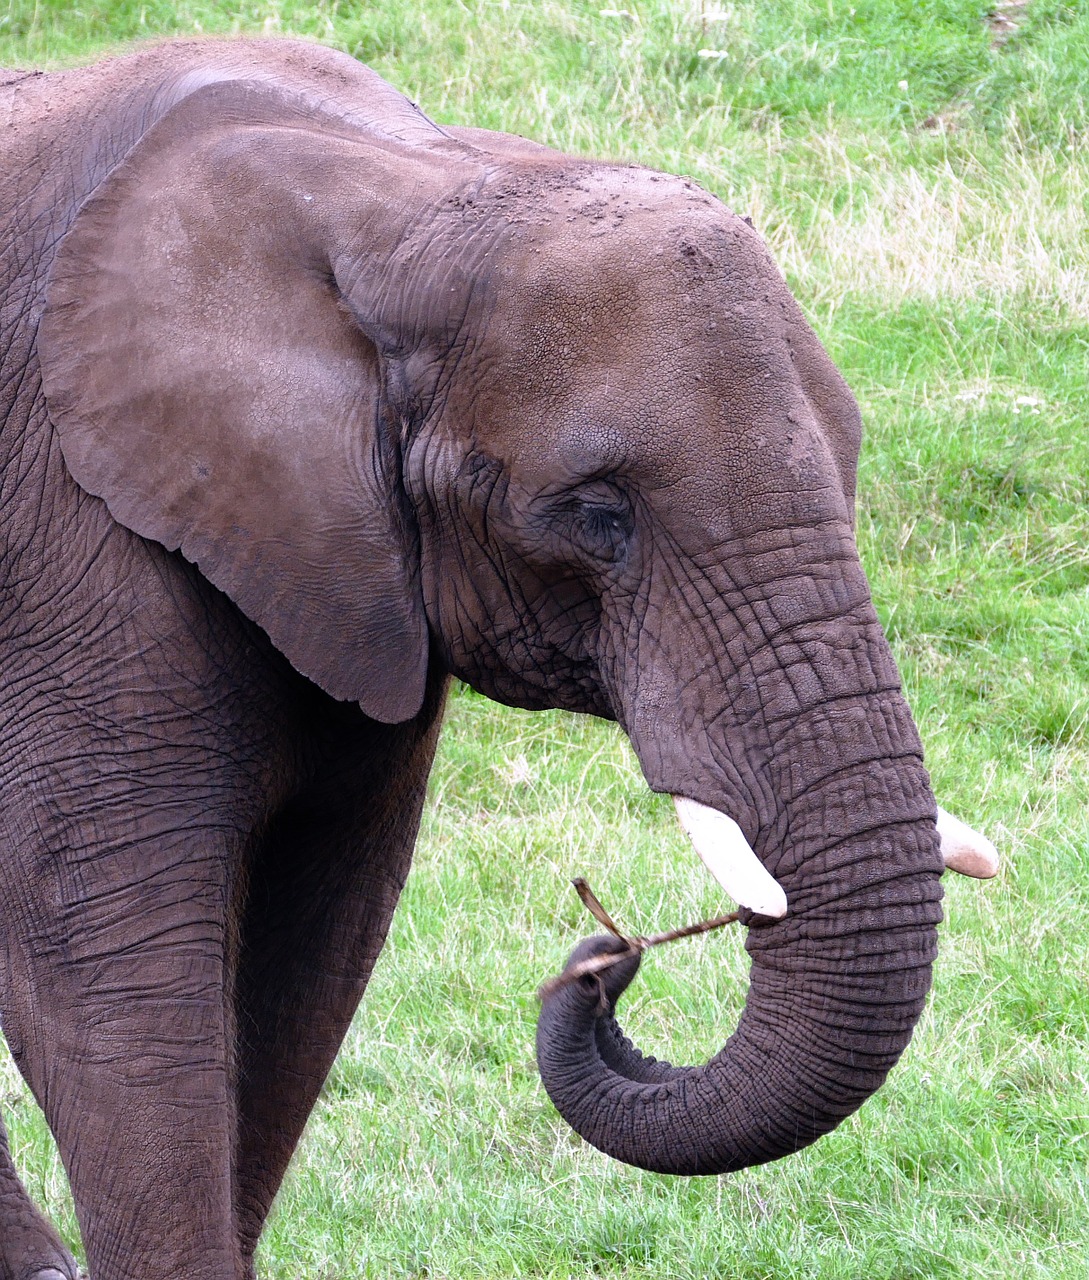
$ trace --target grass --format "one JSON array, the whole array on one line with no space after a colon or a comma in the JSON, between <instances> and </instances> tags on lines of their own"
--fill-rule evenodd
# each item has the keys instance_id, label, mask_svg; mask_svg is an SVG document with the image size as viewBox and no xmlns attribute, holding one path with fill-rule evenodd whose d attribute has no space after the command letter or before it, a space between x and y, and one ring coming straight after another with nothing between
<instances>
[{"instance_id":1,"label":"grass","mask_svg":"<svg viewBox=\"0 0 1089 1280\"><path fill-rule=\"evenodd\" d=\"M136 37L198 30L295 32L321 38L365 59L439 119L521 132L556 145L690 174L757 223L862 404L867 430L860 473L859 542L923 735L940 800L997 839L1006 862L995 884L950 883L934 992L910 1050L884 1090L830 1137L793 1159L726 1179L674 1181L616 1166L571 1137L542 1094L532 1060L534 989L589 927L566 878L583 871L622 923L650 932L722 907L614 728L566 716L513 714L459 688L453 697L413 874L367 998L323 1095L262 1248L262 1276L572 1277L893 1280L963 1277L1082 1278L1089 1244L1089 734L1089 9L1033 0L1009 41L994 48L984 4L961 0L737 3L437 0L414 3L79 4L0 0L0 62L58 64ZM745 991L741 937L717 935L651 957L627 1003L627 1023L646 1048L677 1060L707 1056L729 1032ZM75 1236L62 1178L40 1117L5 1060L0 1075L14 1151L32 1189Z\"/></svg>"}]
</instances>

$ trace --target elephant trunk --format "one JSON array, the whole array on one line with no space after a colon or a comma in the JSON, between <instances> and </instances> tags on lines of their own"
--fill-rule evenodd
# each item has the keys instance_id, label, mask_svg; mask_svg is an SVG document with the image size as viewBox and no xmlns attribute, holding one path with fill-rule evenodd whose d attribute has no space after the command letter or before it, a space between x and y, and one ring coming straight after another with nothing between
<instances>
[{"instance_id":1,"label":"elephant trunk","mask_svg":"<svg viewBox=\"0 0 1089 1280\"><path fill-rule=\"evenodd\" d=\"M853 1112L879 1087L909 1041L929 988L940 914L940 855L928 779L917 755L897 753L893 758L860 762L807 787L784 805L775 828L784 833L777 850L772 835L756 841L786 892L790 910L784 919L766 924L757 917L745 943L752 957L751 986L738 1027L721 1051L704 1066L678 1068L639 1054L615 1022L615 1001L638 968L638 954L629 954L602 974L558 985L543 1002L536 1045L542 1081L563 1118L590 1143L620 1160L655 1172L688 1175L719 1174L774 1160L810 1144ZM625 948L617 939L591 939L575 952L571 965L591 954Z\"/></svg>"}]
</instances>

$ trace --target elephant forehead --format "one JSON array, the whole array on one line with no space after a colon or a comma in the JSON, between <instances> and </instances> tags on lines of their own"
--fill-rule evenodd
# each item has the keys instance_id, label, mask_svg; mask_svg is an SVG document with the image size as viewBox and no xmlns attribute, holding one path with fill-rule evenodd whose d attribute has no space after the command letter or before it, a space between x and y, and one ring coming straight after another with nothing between
<instances>
[{"instance_id":1,"label":"elephant forehead","mask_svg":"<svg viewBox=\"0 0 1089 1280\"><path fill-rule=\"evenodd\" d=\"M749 491L831 487L851 497L859 433L858 406L806 321L758 234L714 199L677 179L642 171L604 171L564 189L564 201L543 202L544 213L510 228L491 258L489 320L468 380L477 440L524 475L529 487L620 469L656 489L705 479L711 489L741 478Z\"/></svg>"},{"instance_id":2,"label":"elephant forehead","mask_svg":"<svg viewBox=\"0 0 1089 1280\"><path fill-rule=\"evenodd\" d=\"M798 433L820 426L782 325L766 309L724 300L718 287L683 288L684 282L669 278L647 281L626 272L622 277L588 278L527 288L511 307L497 310L500 351L474 383L479 433L497 452L551 469L566 455L575 469L620 466L655 475L666 483L697 468L735 471L754 450L767 458L796 456Z\"/></svg>"},{"instance_id":3,"label":"elephant forehead","mask_svg":"<svg viewBox=\"0 0 1089 1280\"><path fill-rule=\"evenodd\" d=\"M511 331L523 337L523 354L540 358L576 339L614 357L632 339L666 352L702 338L710 345L725 338L732 327L732 340L755 339L805 323L762 241L744 222L707 198L693 209L677 209L675 201L623 210L631 201L614 197L611 203L593 202L566 217L552 216L528 227L514 226L504 238L494 270L498 293L496 309Z\"/></svg>"}]
</instances>

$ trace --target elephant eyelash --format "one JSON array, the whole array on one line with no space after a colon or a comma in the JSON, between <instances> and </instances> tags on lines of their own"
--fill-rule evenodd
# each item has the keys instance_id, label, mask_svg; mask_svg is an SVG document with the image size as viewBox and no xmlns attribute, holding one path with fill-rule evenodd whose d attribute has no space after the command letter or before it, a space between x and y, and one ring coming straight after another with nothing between
<instances>
[{"instance_id":1,"label":"elephant eyelash","mask_svg":"<svg viewBox=\"0 0 1089 1280\"><path fill-rule=\"evenodd\" d=\"M592 536L606 538L610 538L626 536L629 531L625 512L613 509L591 508L584 514L583 521L586 531Z\"/></svg>"},{"instance_id":2,"label":"elephant eyelash","mask_svg":"<svg viewBox=\"0 0 1089 1280\"><path fill-rule=\"evenodd\" d=\"M614 562L622 558L633 529L632 513L627 506L580 503L571 511L570 536L580 549L597 559Z\"/></svg>"}]
</instances>

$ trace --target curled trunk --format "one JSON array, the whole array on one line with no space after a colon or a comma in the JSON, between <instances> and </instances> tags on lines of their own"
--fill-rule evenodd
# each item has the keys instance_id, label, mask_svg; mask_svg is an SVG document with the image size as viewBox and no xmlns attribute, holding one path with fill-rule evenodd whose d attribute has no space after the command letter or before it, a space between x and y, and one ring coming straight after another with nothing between
<instances>
[{"instance_id":1,"label":"curled trunk","mask_svg":"<svg viewBox=\"0 0 1089 1280\"><path fill-rule=\"evenodd\" d=\"M776 860L791 910L783 921L752 924L746 945L752 956L751 988L738 1027L721 1051L703 1067L676 1067L643 1056L624 1036L615 1019L615 1002L638 968L637 954L594 977L558 986L542 1005L537 1041L538 1062L545 1087L564 1119L590 1143L620 1160L655 1172L691 1175L724 1173L776 1159L810 1144L854 1111L879 1087L909 1041L930 985L940 908L940 861L932 800L921 763L899 760L892 789L886 776L881 785L885 801L865 809L853 802L870 790L876 765L839 774L787 813L791 844ZM583 943L569 962L624 945L604 937Z\"/></svg>"}]
</instances>

